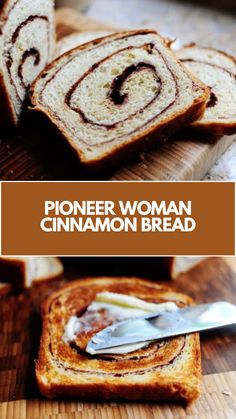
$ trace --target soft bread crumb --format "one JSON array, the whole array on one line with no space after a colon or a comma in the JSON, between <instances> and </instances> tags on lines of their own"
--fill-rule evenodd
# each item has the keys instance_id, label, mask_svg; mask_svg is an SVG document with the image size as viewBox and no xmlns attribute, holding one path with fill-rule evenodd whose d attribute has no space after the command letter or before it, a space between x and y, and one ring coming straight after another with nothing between
<instances>
[{"instance_id":1,"label":"soft bread crumb","mask_svg":"<svg viewBox=\"0 0 236 419\"><path fill-rule=\"evenodd\" d=\"M65 54L48 66L45 71L34 84L31 97L34 108L46 114L62 133L69 143L78 154L82 163L89 165L95 164L99 161L110 158L120 153L125 157L125 149L130 149L133 144L142 145L147 138L155 140L168 136L178 125L182 125L187 120L196 119L203 110L209 93L206 88L186 70L180 64L162 38L153 31L134 31L115 34L81 46ZM136 148L132 147L133 153Z\"/></svg>"},{"instance_id":2,"label":"soft bread crumb","mask_svg":"<svg viewBox=\"0 0 236 419\"><path fill-rule=\"evenodd\" d=\"M177 56L184 64L192 72L204 83L210 88L211 94L205 111L203 115L200 119L193 123L193 127L207 129L211 132L221 135L226 134L232 134L236 132L236 62L235 58L221 51L214 49L201 47L197 45L191 45L183 48L176 52Z\"/></svg>"},{"instance_id":3,"label":"soft bread crumb","mask_svg":"<svg viewBox=\"0 0 236 419\"><path fill-rule=\"evenodd\" d=\"M1 34L0 37L0 91L1 97L6 95L6 99L9 119L13 120L17 122L21 114L24 101L30 85L53 57L55 46L54 2L53 0L17 0L8 0L5 4L0 15ZM8 121L1 121L1 113L0 115L0 122L5 124ZM0 112L4 113L4 109ZM11 41L14 37L14 42Z\"/></svg>"}]
</instances>

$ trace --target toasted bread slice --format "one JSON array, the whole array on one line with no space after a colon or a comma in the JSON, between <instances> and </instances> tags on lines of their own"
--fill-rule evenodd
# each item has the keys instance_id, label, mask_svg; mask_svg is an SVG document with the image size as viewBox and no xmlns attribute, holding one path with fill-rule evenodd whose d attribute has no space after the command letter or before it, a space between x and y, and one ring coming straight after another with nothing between
<instances>
[{"instance_id":1,"label":"toasted bread slice","mask_svg":"<svg viewBox=\"0 0 236 419\"><path fill-rule=\"evenodd\" d=\"M68 52L49 64L33 84L31 91L32 109L43 113L61 133L78 157L82 165L92 169L104 169L104 161L111 162L105 168L112 168L120 162L128 159L129 155L146 149L149 143L155 143L162 138L166 138L178 128L183 125L197 119L204 111L206 102L208 98L208 89L198 80L178 61L165 40L156 31L146 30L139 30L114 34L90 42Z\"/></svg>"},{"instance_id":2,"label":"toasted bread slice","mask_svg":"<svg viewBox=\"0 0 236 419\"><path fill-rule=\"evenodd\" d=\"M219 50L201 47L195 44L191 44L176 52L177 56L186 67L208 86L211 94L204 113L201 118L191 124L192 128L217 136L236 133L236 59L228 54Z\"/></svg>"},{"instance_id":3,"label":"toasted bread slice","mask_svg":"<svg viewBox=\"0 0 236 419\"><path fill-rule=\"evenodd\" d=\"M37 283L41 281L45 281L53 278L59 275L63 272L63 265L59 259L55 257L0 257L0 281L11 283L16 289L20 289L30 287L33 283Z\"/></svg>"},{"instance_id":4,"label":"toasted bread slice","mask_svg":"<svg viewBox=\"0 0 236 419\"><path fill-rule=\"evenodd\" d=\"M109 312L95 313L86 321L73 342L68 342L64 337L65 327L72 316L80 317L85 314L87 308L95 298L96 294L105 291L135 296L148 302L162 303L172 301L180 307L191 304L191 299L184 295L173 292L167 287L145 280L134 278L93 278L76 281L54 293L45 301L42 308L43 328L40 346L39 359L36 364L36 375L40 393L49 398L65 398L69 397L92 400L105 400L109 399L124 400L181 400L189 403L196 399L200 393L201 365L199 334L194 334L168 339L150 344L144 348L127 354L117 355L101 355L91 356L83 350L84 340L91 336L91 331L95 333L107 325Z\"/></svg>"}]
</instances>

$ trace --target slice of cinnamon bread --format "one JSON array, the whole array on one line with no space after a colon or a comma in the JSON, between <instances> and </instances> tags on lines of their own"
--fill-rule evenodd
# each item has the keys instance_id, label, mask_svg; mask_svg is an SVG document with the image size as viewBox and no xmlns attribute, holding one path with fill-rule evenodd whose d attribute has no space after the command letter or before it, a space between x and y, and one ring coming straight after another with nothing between
<instances>
[{"instance_id":1,"label":"slice of cinnamon bread","mask_svg":"<svg viewBox=\"0 0 236 419\"><path fill-rule=\"evenodd\" d=\"M53 0L6 0L0 2L0 95L1 99L0 116L0 124L5 125L16 124L21 116L22 108L28 89L32 82L45 66L52 59L55 47L54 3Z\"/></svg>"},{"instance_id":2,"label":"slice of cinnamon bread","mask_svg":"<svg viewBox=\"0 0 236 419\"><path fill-rule=\"evenodd\" d=\"M99 331L116 321L117 311L112 312L108 303L102 308L98 302L95 306L94 300L103 292L122 294L133 296L150 303L174 303L179 307L183 307L192 303L191 299L185 295L174 292L167 287L145 280L134 278L116 278L103 277L76 281L54 293L46 300L42 307L43 323L43 328L40 346L39 359L36 364L36 375L39 388L42 394L49 398L64 398L68 397L100 401L105 399L128 400L181 400L190 403L200 395L201 363L199 335L195 334L167 339L151 343L130 353L103 355L90 355L85 350L88 340ZM127 308L124 303L120 310L119 317L125 311L127 317Z\"/></svg>"},{"instance_id":3,"label":"slice of cinnamon bread","mask_svg":"<svg viewBox=\"0 0 236 419\"><path fill-rule=\"evenodd\" d=\"M195 44L191 44L176 52L177 56L185 66L209 87L211 93L203 116L190 125L195 128L213 135L220 136L226 134L234 134L236 131L236 62L235 58L221 51L211 48L207 48L201 47Z\"/></svg>"},{"instance_id":4,"label":"slice of cinnamon bread","mask_svg":"<svg viewBox=\"0 0 236 419\"><path fill-rule=\"evenodd\" d=\"M50 64L41 74L33 85L31 92L32 107L46 115L59 130L78 156L82 164L93 167L110 158L111 166L117 161L128 159L129 152L133 154L147 147L151 140L155 143L161 138L167 137L179 127L196 119L203 113L208 96L208 89L180 64L164 39L156 31L146 30L139 30L114 34L83 45L65 54Z\"/></svg>"}]
</instances>

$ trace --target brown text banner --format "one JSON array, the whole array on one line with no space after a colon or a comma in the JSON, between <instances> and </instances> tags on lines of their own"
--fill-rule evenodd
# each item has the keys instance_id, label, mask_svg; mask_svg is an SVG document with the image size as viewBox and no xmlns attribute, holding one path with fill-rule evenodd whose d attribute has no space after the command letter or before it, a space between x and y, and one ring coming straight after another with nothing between
<instances>
[{"instance_id":1,"label":"brown text banner","mask_svg":"<svg viewBox=\"0 0 236 419\"><path fill-rule=\"evenodd\" d=\"M2 255L233 255L235 251L234 237L235 233L235 183L203 183L189 182L185 183L153 182L40 182L36 183L26 182L3 182L2 187Z\"/></svg>"}]
</instances>

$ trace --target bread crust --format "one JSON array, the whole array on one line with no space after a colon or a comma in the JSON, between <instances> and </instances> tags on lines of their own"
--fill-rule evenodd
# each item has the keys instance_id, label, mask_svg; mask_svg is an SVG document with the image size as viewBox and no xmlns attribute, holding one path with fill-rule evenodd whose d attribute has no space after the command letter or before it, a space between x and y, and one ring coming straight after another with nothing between
<instances>
[{"instance_id":1,"label":"bread crust","mask_svg":"<svg viewBox=\"0 0 236 419\"><path fill-rule=\"evenodd\" d=\"M30 90L31 105L30 109L37 112L44 114L68 143L70 147L79 160L82 166L92 171L97 171L108 170L117 166L127 160L131 156L136 155L146 150L152 146L157 144L160 140L168 138L174 132L184 124L189 124L200 117L204 113L207 101L209 97L209 92L208 88L183 66L181 62L176 58L167 41L162 38L164 43L171 53L174 60L180 64L184 72L188 74L191 79L202 89L202 96L194 100L191 106L187 108L185 112L177 112L174 116L167 118L164 122L155 124L156 126L147 128L140 133L135 134L123 143L117 144L113 150L108 150L104 151L102 156L97 156L87 159L82 150L75 145L73 138L67 135L64 128L56 125L49 111L39 102L35 87L40 79L49 71L53 68L55 63L68 56L74 51L80 51L99 44L105 39L116 39L121 36L121 33L107 35L106 37L97 39L77 47L59 57L47 66L43 72L37 77ZM122 32L122 36L155 33L159 35L156 31L148 30L137 30Z\"/></svg>"},{"instance_id":2,"label":"bread crust","mask_svg":"<svg viewBox=\"0 0 236 419\"><path fill-rule=\"evenodd\" d=\"M67 42L75 39L77 43L78 42L75 48L85 43L91 42L92 41L81 42L81 37L83 40L84 35L87 36L91 34L91 38L96 39L101 38L107 35L104 35L105 31L107 34L112 33L113 33L113 31L95 30L97 31L78 32L74 32L64 36L57 42L55 57L56 58L57 58L63 54L62 50L64 50L65 43L67 47ZM68 47L66 52L73 49L74 48Z\"/></svg>"},{"instance_id":3,"label":"bread crust","mask_svg":"<svg viewBox=\"0 0 236 419\"><path fill-rule=\"evenodd\" d=\"M99 400L179 400L190 403L198 397L200 392L201 364L200 344L198 334L189 335L185 338L172 338L168 345L182 345L181 339L186 339L186 350L189 354L176 374L166 371L147 363L147 366L154 369L145 370L145 363L150 360L142 361L142 357L136 361L129 359L119 361L125 364L126 373L120 374L111 374L113 367L120 373L124 367L121 363L116 368L110 360L102 361L99 356L94 358L87 354L78 355L78 362L86 362L89 371L88 375L82 371L74 376L66 373L62 366L60 359L54 360L51 353L52 338L50 334L51 322L50 312L52 303L58 305L61 298L69 293L74 299L79 287L82 299L82 293L89 292L95 286L96 290L104 290L112 286L115 292L124 292L127 288L130 294L132 288L135 297L145 292L154 299L160 297L161 301L168 300L182 301L183 305L191 304L192 300L183 294L173 293L170 288L149 281L136 278L88 278L81 280L77 280L51 295L42 305L43 329L40 345L39 359L36 363L36 376L40 392L47 398L78 398L92 401ZM53 348L58 353L62 338L57 338L53 331ZM138 369L144 368L144 372L131 372L135 362L139 363ZM60 356L65 357L68 369L72 365L60 346L61 350ZM89 369L90 363L97 362L97 370ZM169 356L173 355L167 346L164 351ZM54 361L61 367L55 366ZM69 297L70 305L73 303ZM68 308L63 307L63 311ZM174 357L172 362L176 362Z\"/></svg>"},{"instance_id":4,"label":"bread crust","mask_svg":"<svg viewBox=\"0 0 236 419\"><path fill-rule=\"evenodd\" d=\"M198 47L202 49L205 49L210 50L214 52L219 53L223 55L230 60L236 65L236 58L233 56L227 53L226 52L216 48L212 47L204 47L200 46L194 42L191 42L191 43L184 45L183 49L184 48L189 48Z\"/></svg>"},{"instance_id":5,"label":"bread crust","mask_svg":"<svg viewBox=\"0 0 236 419\"><path fill-rule=\"evenodd\" d=\"M7 87L5 81L3 72L0 68L0 95L2 104L1 107L0 111L1 117L0 122L0 126L4 128L11 128L16 127L17 123L17 118L15 110L10 98ZM8 5L9 3L10 5L10 0L3 0L0 4L0 37L1 35L2 28L7 18L6 9L7 11Z\"/></svg>"},{"instance_id":6,"label":"bread crust","mask_svg":"<svg viewBox=\"0 0 236 419\"><path fill-rule=\"evenodd\" d=\"M11 128L16 126L17 124L17 118L12 104L8 92L7 94L7 89L5 83L3 74L0 70L0 87L1 107L1 114L0 125L4 128Z\"/></svg>"}]
</instances>

